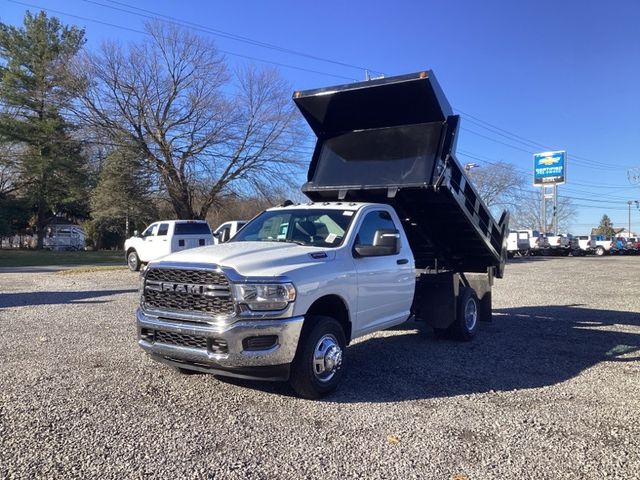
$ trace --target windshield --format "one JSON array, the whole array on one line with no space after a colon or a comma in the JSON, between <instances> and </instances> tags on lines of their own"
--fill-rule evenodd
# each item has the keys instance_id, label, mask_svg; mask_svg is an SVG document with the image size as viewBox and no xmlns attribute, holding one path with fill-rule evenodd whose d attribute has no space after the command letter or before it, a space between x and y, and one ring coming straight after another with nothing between
<instances>
[{"instance_id":1,"label":"windshield","mask_svg":"<svg viewBox=\"0 0 640 480\"><path fill-rule=\"evenodd\" d=\"M234 237L233 241L260 241L287 242L296 243L301 245L327 247L337 247L341 245L355 212L354 210L314 209L303 209L295 210L265 211L250 222Z\"/></svg>"}]
</instances>

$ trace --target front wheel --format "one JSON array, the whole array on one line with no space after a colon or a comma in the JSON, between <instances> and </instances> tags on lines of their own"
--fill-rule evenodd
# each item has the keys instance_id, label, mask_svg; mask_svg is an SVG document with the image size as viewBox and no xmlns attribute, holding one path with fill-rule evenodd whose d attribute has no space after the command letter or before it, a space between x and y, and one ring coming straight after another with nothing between
<instances>
[{"instance_id":1,"label":"front wheel","mask_svg":"<svg viewBox=\"0 0 640 480\"><path fill-rule=\"evenodd\" d=\"M294 391L301 397L311 399L318 399L330 393L336 389L344 373L344 352L346 348L346 342L343 328L337 320L327 317L318 316L306 319L309 328L303 330L297 352L291 367L290 384Z\"/></svg>"},{"instance_id":2,"label":"front wheel","mask_svg":"<svg viewBox=\"0 0 640 480\"><path fill-rule=\"evenodd\" d=\"M605 252L604 248L602 246L598 246L595 252L597 256L603 256Z\"/></svg>"},{"instance_id":3,"label":"front wheel","mask_svg":"<svg viewBox=\"0 0 640 480\"><path fill-rule=\"evenodd\" d=\"M136 251L135 250L131 250L127 255L127 262L128 268L132 271L139 271L141 267L141 263Z\"/></svg>"}]
</instances>

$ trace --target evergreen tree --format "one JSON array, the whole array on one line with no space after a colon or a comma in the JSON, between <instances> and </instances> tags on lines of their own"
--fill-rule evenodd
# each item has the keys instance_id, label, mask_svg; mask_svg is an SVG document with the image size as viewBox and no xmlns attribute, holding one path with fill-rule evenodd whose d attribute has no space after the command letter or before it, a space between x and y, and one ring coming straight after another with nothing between
<instances>
[{"instance_id":1,"label":"evergreen tree","mask_svg":"<svg viewBox=\"0 0 640 480\"><path fill-rule=\"evenodd\" d=\"M18 173L22 196L28 200L37 213L38 248L42 248L46 218L52 212L65 212L77 215L85 210L86 198L85 188L87 179L80 144L71 137L73 126L66 118L65 114L74 97L68 69L71 60L78 52L84 43L84 31L76 27L65 26L55 17L49 18L43 11L36 15L26 12L23 28L0 23L0 99L4 108L0 116L0 141L19 143L26 147L25 153L18 158Z\"/></svg>"},{"instance_id":2,"label":"evergreen tree","mask_svg":"<svg viewBox=\"0 0 640 480\"><path fill-rule=\"evenodd\" d=\"M145 174L145 169L143 161L135 151L123 148L113 152L108 156L100 173L98 183L91 196L91 214L97 230L98 244L100 244L99 237L105 232L117 233L121 238L126 238L134 228L140 228L154 217L155 211L150 193L150 183L149 176Z\"/></svg>"},{"instance_id":3,"label":"evergreen tree","mask_svg":"<svg viewBox=\"0 0 640 480\"><path fill-rule=\"evenodd\" d=\"M607 236L615 236L615 231L613 227L613 224L608 216L609 215L604 214L601 219L597 230L597 234Z\"/></svg>"},{"instance_id":4,"label":"evergreen tree","mask_svg":"<svg viewBox=\"0 0 640 480\"><path fill-rule=\"evenodd\" d=\"M0 237L13 235L17 233L25 230L28 226L29 217L31 216L30 208L24 201L10 198L3 198L0 194Z\"/></svg>"}]
</instances>

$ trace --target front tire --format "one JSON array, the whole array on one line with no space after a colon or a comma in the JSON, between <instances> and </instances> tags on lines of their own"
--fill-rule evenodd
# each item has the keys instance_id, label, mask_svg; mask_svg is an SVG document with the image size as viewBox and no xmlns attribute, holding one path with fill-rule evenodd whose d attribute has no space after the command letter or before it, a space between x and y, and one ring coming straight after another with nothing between
<instances>
[{"instance_id":1,"label":"front tire","mask_svg":"<svg viewBox=\"0 0 640 480\"><path fill-rule=\"evenodd\" d=\"M340 323L331 317L315 316L304 320L309 326L302 333L296 355L291 366L291 371L289 383L293 389L300 397L310 399L319 399L335 390L344 374L344 352L346 348L345 334Z\"/></svg>"},{"instance_id":2,"label":"front tire","mask_svg":"<svg viewBox=\"0 0 640 480\"><path fill-rule=\"evenodd\" d=\"M134 271L139 271L141 267L141 263L136 251L134 250L130 250L127 255L127 264L130 270L136 272Z\"/></svg>"},{"instance_id":3,"label":"front tire","mask_svg":"<svg viewBox=\"0 0 640 480\"><path fill-rule=\"evenodd\" d=\"M597 256L603 256L605 252L604 247L600 246L598 246L595 252Z\"/></svg>"}]
</instances>

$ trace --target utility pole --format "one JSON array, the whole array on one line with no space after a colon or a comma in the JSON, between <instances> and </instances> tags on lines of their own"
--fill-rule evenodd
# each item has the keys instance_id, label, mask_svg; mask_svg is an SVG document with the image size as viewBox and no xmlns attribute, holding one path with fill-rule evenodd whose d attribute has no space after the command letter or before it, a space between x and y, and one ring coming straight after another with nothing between
<instances>
[{"instance_id":1,"label":"utility pole","mask_svg":"<svg viewBox=\"0 0 640 480\"><path fill-rule=\"evenodd\" d=\"M557 236L558 234L558 217L557 213L558 205L558 188L557 184L554 184L553 189L553 218L554 232Z\"/></svg>"},{"instance_id":2,"label":"utility pole","mask_svg":"<svg viewBox=\"0 0 640 480\"><path fill-rule=\"evenodd\" d=\"M628 233L627 238L630 238L631 236L631 206L633 202L634 201L630 200L626 203L628 203Z\"/></svg>"},{"instance_id":3,"label":"utility pole","mask_svg":"<svg viewBox=\"0 0 640 480\"><path fill-rule=\"evenodd\" d=\"M546 234L547 227L546 218L546 189L543 185L542 190L542 203L541 207L542 219L541 232L542 234Z\"/></svg>"}]
</instances>

